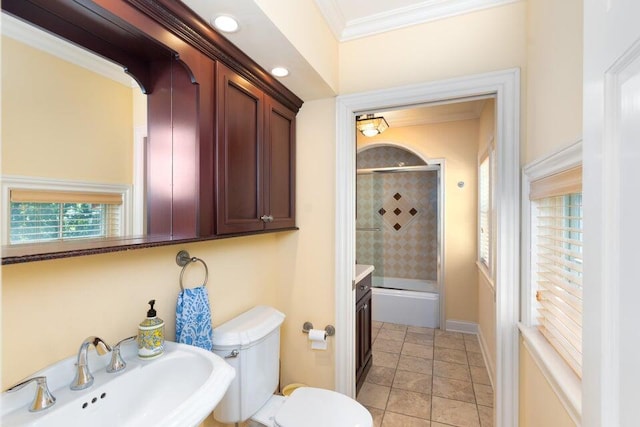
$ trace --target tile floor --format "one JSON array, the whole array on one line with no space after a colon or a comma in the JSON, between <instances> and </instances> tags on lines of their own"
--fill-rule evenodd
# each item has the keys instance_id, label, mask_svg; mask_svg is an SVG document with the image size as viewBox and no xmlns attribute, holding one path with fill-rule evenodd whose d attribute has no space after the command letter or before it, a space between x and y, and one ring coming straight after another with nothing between
<instances>
[{"instance_id":1,"label":"tile floor","mask_svg":"<svg viewBox=\"0 0 640 427\"><path fill-rule=\"evenodd\" d=\"M387 323L373 322L373 364L356 399L372 413L375 427L445 427L449 426L466 427L493 427L493 391L476 335L447 332L436 329L409 326Z\"/></svg>"}]
</instances>

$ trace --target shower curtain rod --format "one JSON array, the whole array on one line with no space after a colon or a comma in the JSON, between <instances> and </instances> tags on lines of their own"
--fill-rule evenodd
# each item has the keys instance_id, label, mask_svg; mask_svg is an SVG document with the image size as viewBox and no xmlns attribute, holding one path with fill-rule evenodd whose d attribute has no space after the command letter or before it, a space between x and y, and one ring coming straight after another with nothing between
<instances>
[{"instance_id":1,"label":"shower curtain rod","mask_svg":"<svg viewBox=\"0 0 640 427\"><path fill-rule=\"evenodd\" d=\"M440 165L420 165L418 166L399 166L389 167L371 168L357 169L357 174L380 173L391 172L407 172L430 171L436 171L440 169Z\"/></svg>"}]
</instances>

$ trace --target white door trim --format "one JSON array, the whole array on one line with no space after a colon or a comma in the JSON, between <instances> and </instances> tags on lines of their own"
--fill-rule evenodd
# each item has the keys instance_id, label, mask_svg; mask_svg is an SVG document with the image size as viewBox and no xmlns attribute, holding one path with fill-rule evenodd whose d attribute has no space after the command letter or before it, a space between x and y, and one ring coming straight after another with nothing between
<instances>
[{"instance_id":1,"label":"white door trim","mask_svg":"<svg viewBox=\"0 0 640 427\"><path fill-rule=\"evenodd\" d=\"M355 297L352 284L355 276L355 158L356 154L355 115L362 112L483 95L496 95L497 178L496 183L497 211L496 328L496 400L495 425L499 427L518 426L518 360L519 339L517 325L519 318L519 265L520 145L519 141L520 93L520 69L500 71L370 92L339 96L336 102L336 175L335 322L336 330L335 353L335 389L351 397L355 397L355 374L354 370L355 346Z\"/></svg>"},{"instance_id":2,"label":"white door trim","mask_svg":"<svg viewBox=\"0 0 640 427\"><path fill-rule=\"evenodd\" d=\"M583 335L582 420L585 427L637 425L637 386L640 376L637 358L640 347L637 331L640 315L637 305L640 294L637 277L638 248L640 203L637 197L640 179L638 140L640 133L640 29L637 24L640 8L640 3L632 0L612 1L586 0L584 4L583 113L583 263Z\"/></svg>"}]
</instances>

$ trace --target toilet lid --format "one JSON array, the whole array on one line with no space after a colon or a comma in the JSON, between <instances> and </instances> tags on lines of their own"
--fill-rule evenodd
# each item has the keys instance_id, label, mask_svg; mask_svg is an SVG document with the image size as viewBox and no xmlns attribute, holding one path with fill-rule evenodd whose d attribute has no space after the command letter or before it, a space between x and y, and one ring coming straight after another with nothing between
<instances>
[{"instance_id":1,"label":"toilet lid","mask_svg":"<svg viewBox=\"0 0 640 427\"><path fill-rule=\"evenodd\" d=\"M330 390L308 387L302 387L295 390L287 399L275 416L275 426L280 427L372 427L372 417L366 408L356 401L342 394Z\"/></svg>"}]
</instances>

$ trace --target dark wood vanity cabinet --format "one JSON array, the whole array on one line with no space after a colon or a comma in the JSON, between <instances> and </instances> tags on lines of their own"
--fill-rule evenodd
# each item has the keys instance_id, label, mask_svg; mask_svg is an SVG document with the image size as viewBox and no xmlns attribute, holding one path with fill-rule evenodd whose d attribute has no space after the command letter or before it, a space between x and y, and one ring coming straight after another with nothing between
<instances>
[{"instance_id":1,"label":"dark wood vanity cabinet","mask_svg":"<svg viewBox=\"0 0 640 427\"><path fill-rule=\"evenodd\" d=\"M371 274L370 274L356 284L356 303L355 314L356 320L355 337L356 358L355 362L356 380L356 389L358 392L365 379L366 375L372 364L372 307Z\"/></svg>"},{"instance_id":2,"label":"dark wood vanity cabinet","mask_svg":"<svg viewBox=\"0 0 640 427\"><path fill-rule=\"evenodd\" d=\"M290 228L295 226L295 113L277 101L222 63L218 63L216 68L217 96L217 139L216 146L217 168L216 195L216 234L226 234Z\"/></svg>"}]
</instances>

